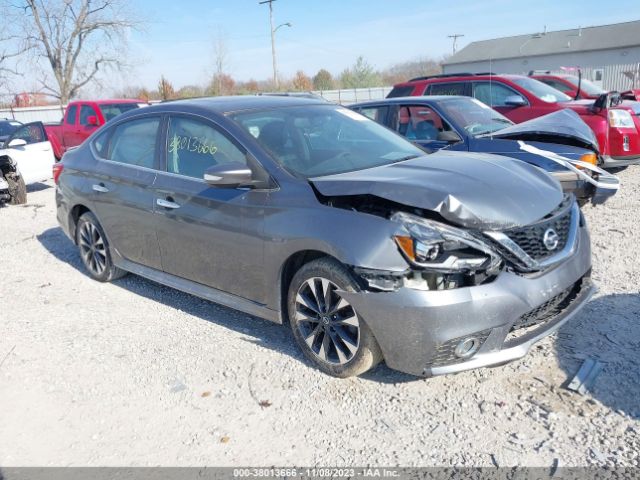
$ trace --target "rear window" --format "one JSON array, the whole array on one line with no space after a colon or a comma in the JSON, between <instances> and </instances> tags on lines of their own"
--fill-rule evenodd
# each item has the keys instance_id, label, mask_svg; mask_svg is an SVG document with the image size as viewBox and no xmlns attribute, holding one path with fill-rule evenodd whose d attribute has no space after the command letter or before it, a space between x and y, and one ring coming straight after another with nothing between
<instances>
[{"instance_id":1,"label":"rear window","mask_svg":"<svg viewBox=\"0 0 640 480\"><path fill-rule=\"evenodd\" d=\"M16 122L12 122L4 121L5 122L0 122L0 136L8 136L12 134L21 124Z\"/></svg>"},{"instance_id":2,"label":"rear window","mask_svg":"<svg viewBox=\"0 0 640 480\"><path fill-rule=\"evenodd\" d=\"M111 104L101 105L100 108L102 112L106 122L111 120L121 114L135 109L139 108L139 104L135 103L125 103L121 104Z\"/></svg>"},{"instance_id":3,"label":"rear window","mask_svg":"<svg viewBox=\"0 0 640 480\"><path fill-rule=\"evenodd\" d=\"M399 97L410 96L415 88L412 86L399 86L393 88L386 98L395 98Z\"/></svg>"}]
</instances>

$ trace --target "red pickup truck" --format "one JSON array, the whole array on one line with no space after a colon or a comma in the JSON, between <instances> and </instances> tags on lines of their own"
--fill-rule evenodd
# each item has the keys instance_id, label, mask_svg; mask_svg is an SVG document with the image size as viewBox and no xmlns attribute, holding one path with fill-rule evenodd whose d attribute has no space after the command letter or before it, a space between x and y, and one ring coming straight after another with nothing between
<instances>
[{"instance_id":1,"label":"red pickup truck","mask_svg":"<svg viewBox=\"0 0 640 480\"><path fill-rule=\"evenodd\" d=\"M58 161L68 149L79 145L97 129L108 121L125 112L139 107L146 104L143 100L128 99L116 100L78 101L69 102L62 120L59 124L48 124L44 126L53 147L55 156Z\"/></svg>"},{"instance_id":2,"label":"red pickup truck","mask_svg":"<svg viewBox=\"0 0 640 480\"><path fill-rule=\"evenodd\" d=\"M515 123L519 123L567 108L575 111L594 132L599 144L602 164L605 168L626 166L631 164L640 163L640 102L623 101L618 94L603 94L596 100L573 100L562 92L531 77L518 75L500 75L488 73L462 73L438 75L418 78L395 85L388 98L419 95L461 95L472 96L495 109Z\"/></svg>"}]
</instances>

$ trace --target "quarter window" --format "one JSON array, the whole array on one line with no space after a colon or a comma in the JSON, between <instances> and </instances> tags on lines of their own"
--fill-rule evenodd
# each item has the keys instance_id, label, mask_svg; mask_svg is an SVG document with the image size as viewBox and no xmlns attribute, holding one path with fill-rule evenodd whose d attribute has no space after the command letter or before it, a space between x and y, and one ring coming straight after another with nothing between
<instances>
[{"instance_id":1,"label":"quarter window","mask_svg":"<svg viewBox=\"0 0 640 480\"><path fill-rule=\"evenodd\" d=\"M156 168L156 150L157 136L160 123L160 117L152 117L130 121L117 125L114 129L107 147L106 142L107 133L101 135L94 142L94 146L101 157L120 163L150 168Z\"/></svg>"},{"instance_id":2,"label":"quarter window","mask_svg":"<svg viewBox=\"0 0 640 480\"><path fill-rule=\"evenodd\" d=\"M483 103L492 107L499 107L508 106L505 100L509 97L517 96L522 97L520 94L498 82L477 82L473 84L473 96Z\"/></svg>"},{"instance_id":3,"label":"quarter window","mask_svg":"<svg viewBox=\"0 0 640 480\"><path fill-rule=\"evenodd\" d=\"M207 168L216 165L235 162L246 164L246 154L228 138L212 125L203 121L182 117L171 117L169 125L167 140L167 172L202 179Z\"/></svg>"}]
</instances>

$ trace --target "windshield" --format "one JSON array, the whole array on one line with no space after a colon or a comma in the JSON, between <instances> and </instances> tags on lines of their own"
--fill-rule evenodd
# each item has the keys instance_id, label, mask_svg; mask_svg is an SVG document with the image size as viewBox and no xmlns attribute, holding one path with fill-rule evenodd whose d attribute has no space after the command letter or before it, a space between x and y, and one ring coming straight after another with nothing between
<instances>
[{"instance_id":1,"label":"windshield","mask_svg":"<svg viewBox=\"0 0 640 480\"><path fill-rule=\"evenodd\" d=\"M446 116L452 120L454 124L463 128L469 135L476 136L489 134L505 128L514 124L510 120L488 106L478 100L466 97L448 99L440 103L440 108L445 112Z\"/></svg>"},{"instance_id":2,"label":"windshield","mask_svg":"<svg viewBox=\"0 0 640 480\"><path fill-rule=\"evenodd\" d=\"M3 137L11 135L21 124L16 122L12 122L7 121L3 122L0 122L0 136Z\"/></svg>"},{"instance_id":3,"label":"windshield","mask_svg":"<svg viewBox=\"0 0 640 480\"><path fill-rule=\"evenodd\" d=\"M137 103L124 103L122 104L109 104L101 105L100 108L102 112L106 122L111 120L121 114L140 107Z\"/></svg>"},{"instance_id":4,"label":"windshield","mask_svg":"<svg viewBox=\"0 0 640 480\"><path fill-rule=\"evenodd\" d=\"M607 92L590 81L583 78L580 83L580 89L584 92L589 95L598 96ZM568 76L564 78L577 87L579 82L578 77L574 76Z\"/></svg>"},{"instance_id":5,"label":"windshield","mask_svg":"<svg viewBox=\"0 0 640 480\"><path fill-rule=\"evenodd\" d=\"M423 151L395 133L359 114L342 107L330 105L312 105L301 107L292 107L237 113L230 117L252 135L274 160L295 175L307 178L360 170L388 164L424 155Z\"/></svg>"},{"instance_id":6,"label":"windshield","mask_svg":"<svg viewBox=\"0 0 640 480\"><path fill-rule=\"evenodd\" d=\"M510 77L510 80L534 95L538 98L548 103L562 102L571 100L571 98L558 90L535 79L527 77Z\"/></svg>"}]
</instances>

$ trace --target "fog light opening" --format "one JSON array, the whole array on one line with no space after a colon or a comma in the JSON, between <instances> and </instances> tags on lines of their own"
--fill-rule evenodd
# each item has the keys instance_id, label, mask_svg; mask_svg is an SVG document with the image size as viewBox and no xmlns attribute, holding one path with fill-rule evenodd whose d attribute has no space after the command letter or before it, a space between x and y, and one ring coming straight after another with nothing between
<instances>
[{"instance_id":1,"label":"fog light opening","mask_svg":"<svg viewBox=\"0 0 640 480\"><path fill-rule=\"evenodd\" d=\"M456 347L454 352L457 357L462 358L468 358L475 354L478 350L481 342L478 338L474 337L468 337L461 341Z\"/></svg>"}]
</instances>

